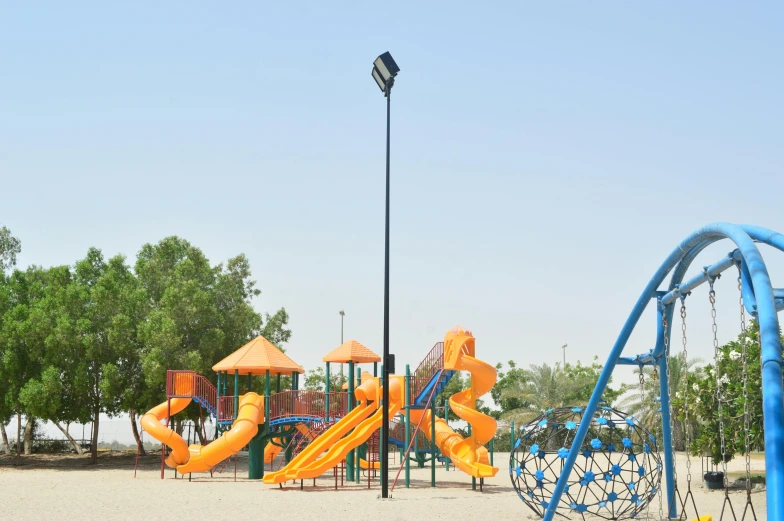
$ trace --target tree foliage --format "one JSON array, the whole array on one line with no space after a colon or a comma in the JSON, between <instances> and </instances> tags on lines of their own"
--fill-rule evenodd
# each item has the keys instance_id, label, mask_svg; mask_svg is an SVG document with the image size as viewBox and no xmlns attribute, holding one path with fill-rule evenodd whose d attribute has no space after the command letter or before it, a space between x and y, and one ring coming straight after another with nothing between
<instances>
[{"instance_id":1,"label":"tree foliage","mask_svg":"<svg viewBox=\"0 0 784 521\"><path fill-rule=\"evenodd\" d=\"M201 250L179 237L169 237L159 242L142 246L133 269L121 255L106 260L100 250L92 248L73 267L61 266L45 269L35 266L8 274L0 269L0 376L6 385L0 387L0 421L6 422L12 414L27 416L31 433L35 418L52 421L66 434L63 424L93 422L93 439L98 439L100 415L130 412L136 438L135 414L164 400L166 369L191 369L214 378L210 366L262 332L278 346L291 337L285 308L266 316L266 324L250 303L260 292L251 276L250 264L244 254L231 258L225 264L211 265ZM3 228L0 256L3 268L14 262L19 243ZM97 457L97 444L93 444L93 458ZM199 417L195 409L190 415Z\"/></svg>"},{"instance_id":2,"label":"tree foliage","mask_svg":"<svg viewBox=\"0 0 784 521\"><path fill-rule=\"evenodd\" d=\"M10 230L6 226L0 227L0 272L4 272L8 269L16 265L17 256L21 251L21 242L11 234Z\"/></svg>"},{"instance_id":3,"label":"tree foliage","mask_svg":"<svg viewBox=\"0 0 784 521\"><path fill-rule=\"evenodd\" d=\"M563 367L559 364L552 366L547 364L532 365L527 369L519 368L510 360L508 372L502 372L503 366L499 365L499 379L491 394L501 409L500 418L509 420L513 419L517 422L526 422L548 409L552 408L586 404L590 398L603 367L595 359L591 365L585 366L579 362L573 365L568 363ZM601 399L611 405L626 389L622 386L617 389L608 386Z\"/></svg>"},{"instance_id":4,"label":"tree foliage","mask_svg":"<svg viewBox=\"0 0 784 521\"><path fill-rule=\"evenodd\" d=\"M698 428L693 436L690 449L694 455L710 455L715 464L731 459L735 454L746 454L746 433L748 432L749 451L761 449L764 443L761 368L761 352L759 327L756 321L750 321L745 332L740 334L736 339L719 348L713 363L706 366L704 372L690 375L687 390L689 415L699 418ZM674 401L680 420L685 416L686 396L680 396ZM725 437L722 449L722 431ZM746 352L744 369L744 343ZM748 418L743 418L747 410ZM718 412L721 404L721 416Z\"/></svg>"}]
</instances>

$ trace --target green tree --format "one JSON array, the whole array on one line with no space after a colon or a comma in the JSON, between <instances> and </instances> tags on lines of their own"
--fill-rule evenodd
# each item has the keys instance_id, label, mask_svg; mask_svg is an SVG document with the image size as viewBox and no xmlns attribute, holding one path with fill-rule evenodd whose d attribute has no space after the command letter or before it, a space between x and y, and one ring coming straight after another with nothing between
<instances>
[{"instance_id":1,"label":"green tree","mask_svg":"<svg viewBox=\"0 0 784 521\"><path fill-rule=\"evenodd\" d=\"M85 258L76 263L73 282L69 286L70 291L64 300L60 318L57 324L57 349L68 354L61 361L61 368L64 372L63 378L74 386L75 395L82 396L85 401L83 407L89 411L93 426L91 460L97 462L97 442L99 433L101 412L111 416L120 412L121 398L106 392L113 389L114 368L125 366L127 361L137 347L136 324L143 302L139 297L138 283L124 257L118 255L106 261L99 249L90 248Z\"/></svg>"},{"instance_id":2,"label":"green tree","mask_svg":"<svg viewBox=\"0 0 784 521\"><path fill-rule=\"evenodd\" d=\"M21 242L11 234L10 230L4 226L0 228L0 272L4 272L8 269L14 267L16 264L16 257L21 251Z\"/></svg>"},{"instance_id":3,"label":"green tree","mask_svg":"<svg viewBox=\"0 0 784 521\"><path fill-rule=\"evenodd\" d=\"M141 346L139 359L143 377L133 383L134 407L130 410L133 416L137 410L145 410L160 402L165 395L166 370L183 369L193 370L215 380L210 367L260 333L280 348L291 337L286 310L282 308L272 315L267 314L265 325L260 314L254 310L250 302L261 294L252 278L249 262L243 254L233 257L224 264L212 266L202 251L180 237L168 237L155 244L145 244L138 254L135 269L140 285L146 296L147 318L139 325L138 334ZM200 416L195 406L186 411L186 417L198 422ZM284 376L282 383L289 381Z\"/></svg>"},{"instance_id":4,"label":"green tree","mask_svg":"<svg viewBox=\"0 0 784 521\"><path fill-rule=\"evenodd\" d=\"M710 455L716 465L724 458L727 462L736 454L746 454L746 431L744 413L748 413L749 450L761 450L764 446L761 369L761 350L758 322L751 320L745 334L741 333L736 339L719 348L717 360L706 366L703 373L692 375L688 386L690 415L699 417L699 431L693 439L690 449L693 455ZM743 355L743 342L746 346L746 367L744 380ZM683 398L675 401L683 411ZM719 417L719 400L721 400L721 421ZM724 437L724 451L722 447L722 426Z\"/></svg>"},{"instance_id":5,"label":"green tree","mask_svg":"<svg viewBox=\"0 0 784 521\"><path fill-rule=\"evenodd\" d=\"M527 369L514 373L503 382L503 387L498 395L500 403L515 407L502 410L500 418L514 421L519 424L527 422L545 410L559 407L583 405L587 403L595 387L602 369L601 365L595 362L589 366L584 366L579 362L575 365L567 364L563 368L559 363L552 367L547 364L532 365ZM602 397L603 401L611 403L623 392L624 388L614 389L608 385ZM511 367L512 372L517 367Z\"/></svg>"},{"instance_id":6,"label":"green tree","mask_svg":"<svg viewBox=\"0 0 784 521\"><path fill-rule=\"evenodd\" d=\"M35 417L26 410L21 400L20 391L29 380L39 377L43 368L42 363L45 356L45 341L50 329L50 320L39 303L47 297L48 272L39 267L32 266L25 271L15 270L5 281L4 300L6 309L0 325L0 343L3 347L2 359L0 365L0 374L5 385L0 387L5 414L14 413L17 418L17 455L22 453L22 415L26 416L27 423L24 429L24 453L29 454L31 450L32 432L35 422Z\"/></svg>"},{"instance_id":7,"label":"green tree","mask_svg":"<svg viewBox=\"0 0 784 521\"><path fill-rule=\"evenodd\" d=\"M2 318L9 309L10 303L9 284L9 280L6 274L6 270L16 265L16 255L21 252L21 244L19 240L11 235L10 230L4 226L0 228L0 328L2 325ZM5 403L2 392L0 392L0 443L2 443L2 448L6 453L10 452L10 447L6 430L5 425L13 414L13 410ZM5 348L4 344L0 344L0 379L3 375L2 368L2 362Z\"/></svg>"},{"instance_id":8,"label":"green tree","mask_svg":"<svg viewBox=\"0 0 784 521\"><path fill-rule=\"evenodd\" d=\"M30 317L35 319L32 341L41 347L37 361L40 372L29 377L19 391L19 402L27 415L52 422L67 438L77 452L81 454L81 448L70 435L64 426L76 421L87 422L90 418L90 412L84 391L78 384L81 375L79 366L83 360L83 352L78 346L79 340L76 335L61 335L80 306L77 298L76 310L68 305L73 302L75 288L71 270L66 265L45 270L43 274L40 297L30 302Z\"/></svg>"},{"instance_id":9,"label":"green tree","mask_svg":"<svg viewBox=\"0 0 784 521\"><path fill-rule=\"evenodd\" d=\"M650 367L644 367L642 370L643 380L642 388L638 385L628 386L624 397L620 400L618 407L626 412L635 416L646 429L653 433L661 432L660 395L660 375ZM673 423L672 442L675 450L685 450L685 442L681 394L684 389L685 382L693 376L700 375L702 370L698 365L703 361L698 358L686 360L681 352L670 357L669 361L670 375L669 380L671 401L673 409ZM692 433L696 427L696 415L692 414L690 420ZM640 372L639 368L634 371L639 376Z\"/></svg>"}]
</instances>

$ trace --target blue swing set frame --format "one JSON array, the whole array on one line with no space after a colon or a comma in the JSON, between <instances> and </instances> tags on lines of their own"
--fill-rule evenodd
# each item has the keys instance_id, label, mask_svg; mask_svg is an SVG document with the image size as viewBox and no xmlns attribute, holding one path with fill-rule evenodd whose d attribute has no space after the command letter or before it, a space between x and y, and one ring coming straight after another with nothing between
<instances>
[{"instance_id":1,"label":"blue swing set frame","mask_svg":"<svg viewBox=\"0 0 784 521\"><path fill-rule=\"evenodd\" d=\"M672 433L670 429L670 409L666 366L671 328L664 329L663 314L671 325L675 301L701 284L711 281L724 271L734 266L739 266L742 280L742 296L744 307L758 321L760 333L765 447L767 520L784 521L784 395L782 381L782 350L777 312L784 309L784 289L773 289L766 265L756 243L765 244L784 252L784 235L761 227L726 223L712 223L694 232L679 244L660 266L643 291L617 338L584 413L585 417L593 417L613 371L617 365L658 366L661 395L662 442L665 459L664 473L668 491L672 491L674 486L672 451ZM657 304L657 337L655 347L650 352L632 357L621 357L628 340L645 309L653 299ZM683 283L683 278L695 258L708 246L722 239L730 239L737 248L714 264L703 269L702 273ZM568 479L558 479L544 517L544 521L552 521ZM591 422L581 422L571 446L581 447ZM571 472L580 451L570 450L561 474L567 477ZM677 505L672 494L668 494L668 512L670 518L678 518ZM672 272L667 292L659 290L667 275Z\"/></svg>"}]
</instances>

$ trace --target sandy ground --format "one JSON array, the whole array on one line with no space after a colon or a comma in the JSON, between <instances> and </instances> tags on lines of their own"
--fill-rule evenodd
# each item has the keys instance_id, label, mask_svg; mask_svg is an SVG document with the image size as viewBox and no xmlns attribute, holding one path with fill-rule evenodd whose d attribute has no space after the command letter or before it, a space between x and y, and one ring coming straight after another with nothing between
<instances>
[{"instance_id":1,"label":"sandy ground","mask_svg":"<svg viewBox=\"0 0 784 521\"><path fill-rule=\"evenodd\" d=\"M446 472L442 464L437 467L437 488L430 488L430 468L418 469L412 464L411 489L404 488L402 477L390 500L381 500L378 482L374 480L369 491L364 475L362 485L351 484L335 491L332 475L313 480L306 480L302 491L299 484L288 483L284 489L247 480L247 459L239 455L235 483L233 463L212 478L207 474L194 475L193 480L175 479L173 471L167 468L165 480L160 480L160 457L152 455L142 459L135 479L133 455L102 454L98 466L88 465L86 457L62 457L28 456L18 468L11 457L0 455L0 519L16 520L154 520L174 517L182 519L256 518L260 515L299 520L323 520L328 516L341 516L345 519L392 521L418 519L477 520L538 519L520 500L511 485L508 474L508 454L495 454L495 465L501 469L495 478L486 480L482 492L471 490L470 478L458 471ZM700 461L693 461L693 491L701 514L713 514L717 520L724 497L723 491L708 491L700 478ZM756 490L751 496L759 519L765 519L765 490ZM730 493L739 520L745 503L745 491ZM677 464L682 473L680 486L685 489L685 457L681 454ZM654 501L650 514L639 519L659 519L658 502ZM744 471L744 461L730 462L729 471ZM752 463L754 469L764 469L762 458L756 458ZM390 479L391 484L398 467L395 463Z\"/></svg>"}]
</instances>

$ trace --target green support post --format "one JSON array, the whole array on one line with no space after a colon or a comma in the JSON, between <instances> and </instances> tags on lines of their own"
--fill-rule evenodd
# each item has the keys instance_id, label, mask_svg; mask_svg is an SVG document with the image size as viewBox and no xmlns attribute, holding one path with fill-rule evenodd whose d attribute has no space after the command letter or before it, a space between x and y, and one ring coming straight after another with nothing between
<instances>
[{"instance_id":1,"label":"green support post","mask_svg":"<svg viewBox=\"0 0 784 521\"><path fill-rule=\"evenodd\" d=\"M219 435L219 426L218 419L219 421L218 411L220 402L221 394L221 374L219 371L217 374L217 384L216 388L217 392L216 399L216 405L215 403L216 410L215 439L217 439Z\"/></svg>"},{"instance_id":2,"label":"green support post","mask_svg":"<svg viewBox=\"0 0 784 521\"><path fill-rule=\"evenodd\" d=\"M377 369L378 364L379 363L375 362L373 364L373 376L376 377L378 376Z\"/></svg>"},{"instance_id":3,"label":"green support post","mask_svg":"<svg viewBox=\"0 0 784 521\"><path fill-rule=\"evenodd\" d=\"M276 393L280 393L281 385L281 376L280 372L278 372L276 380Z\"/></svg>"},{"instance_id":4,"label":"green support post","mask_svg":"<svg viewBox=\"0 0 784 521\"><path fill-rule=\"evenodd\" d=\"M234 419L236 419L238 413L239 405L239 371L235 369L234 376Z\"/></svg>"},{"instance_id":5,"label":"green support post","mask_svg":"<svg viewBox=\"0 0 784 521\"><path fill-rule=\"evenodd\" d=\"M472 490L476 490L476 478L472 476ZM472 431L471 424L468 424L468 434L470 438L472 434Z\"/></svg>"},{"instance_id":6,"label":"green support post","mask_svg":"<svg viewBox=\"0 0 784 521\"><path fill-rule=\"evenodd\" d=\"M444 400L444 419L448 426L448 416L449 410L448 401L445 397ZM449 471L450 467L450 460L447 456L445 459L445 467L447 472Z\"/></svg>"},{"instance_id":7,"label":"green support post","mask_svg":"<svg viewBox=\"0 0 784 521\"><path fill-rule=\"evenodd\" d=\"M325 386L326 384L325 391L325 421L329 421L330 411L330 362L326 362L326 379Z\"/></svg>"},{"instance_id":8,"label":"green support post","mask_svg":"<svg viewBox=\"0 0 784 521\"><path fill-rule=\"evenodd\" d=\"M410 367L407 363L406 367L405 380L405 449L408 450L410 443L410 437L411 421L410 416L411 400L410 377ZM406 458L405 463L405 487L409 489L410 483L410 458Z\"/></svg>"},{"instance_id":9,"label":"green support post","mask_svg":"<svg viewBox=\"0 0 784 521\"><path fill-rule=\"evenodd\" d=\"M360 464L361 460L359 447L355 447L355 482L360 484L361 474L361 468ZM361 369L357 366L356 371L357 385L361 384Z\"/></svg>"},{"instance_id":10,"label":"green support post","mask_svg":"<svg viewBox=\"0 0 784 521\"><path fill-rule=\"evenodd\" d=\"M298 390L298 374L295 370L295 372L292 372L291 383L291 389L294 390Z\"/></svg>"},{"instance_id":11,"label":"green support post","mask_svg":"<svg viewBox=\"0 0 784 521\"><path fill-rule=\"evenodd\" d=\"M250 371L247 376L247 392L252 392L252 374Z\"/></svg>"},{"instance_id":12,"label":"green support post","mask_svg":"<svg viewBox=\"0 0 784 521\"><path fill-rule=\"evenodd\" d=\"M489 443L490 447L490 465L493 466L494 464L494 439L495 438L491 439Z\"/></svg>"},{"instance_id":13,"label":"green support post","mask_svg":"<svg viewBox=\"0 0 784 521\"><path fill-rule=\"evenodd\" d=\"M431 487L435 488L436 484L436 463L437 459L436 454L435 430L436 420L436 411L435 398L431 402Z\"/></svg>"},{"instance_id":14,"label":"green support post","mask_svg":"<svg viewBox=\"0 0 784 521\"><path fill-rule=\"evenodd\" d=\"M379 461L380 463L381 455L381 448L383 445L383 429L379 429ZM384 406L383 401L383 394L381 394L378 399L379 399L379 402L382 407ZM384 366L382 363L381 368L382 373L383 375ZM379 385L383 382L379 381Z\"/></svg>"},{"instance_id":15,"label":"green support post","mask_svg":"<svg viewBox=\"0 0 784 521\"><path fill-rule=\"evenodd\" d=\"M515 434L514 421L513 418L510 422L510 452L511 452L515 442Z\"/></svg>"},{"instance_id":16,"label":"green support post","mask_svg":"<svg viewBox=\"0 0 784 521\"><path fill-rule=\"evenodd\" d=\"M270 392L270 371L266 369L265 378L265 427L268 427L269 423L269 418L270 408L269 404Z\"/></svg>"},{"instance_id":17,"label":"green support post","mask_svg":"<svg viewBox=\"0 0 784 521\"><path fill-rule=\"evenodd\" d=\"M353 361L349 361L348 364L348 406L348 412L352 411L354 407L354 365ZM350 482L354 480L354 462L353 451L349 451L346 456L346 480Z\"/></svg>"}]
</instances>

